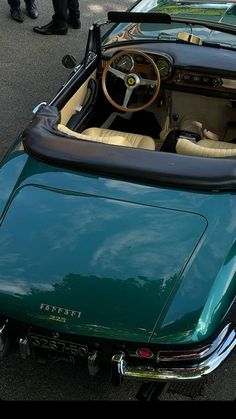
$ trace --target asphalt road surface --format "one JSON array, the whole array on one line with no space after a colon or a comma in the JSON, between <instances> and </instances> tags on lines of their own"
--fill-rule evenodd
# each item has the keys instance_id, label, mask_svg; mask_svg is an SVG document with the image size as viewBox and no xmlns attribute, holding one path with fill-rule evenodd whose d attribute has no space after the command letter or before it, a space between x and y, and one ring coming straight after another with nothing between
<instances>
[{"instance_id":1,"label":"asphalt road surface","mask_svg":"<svg viewBox=\"0 0 236 419\"><path fill-rule=\"evenodd\" d=\"M24 23L20 24L9 18L9 8L7 2L2 0L0 4L0 107L1 111L0 130L0 156L4 155L9 146L29 122L35 105L43 101L49 102L69 75L69 71L62 67L61 62L62 56L68 53L72 54L80 61L83 56L86 43L88 28L93 21L103 18L108 10L124 10L134 1L81 0L82 29L80 31L71 29L66 36L41 36L33 32L32 28L35 24L39 25L48 23L53 13L51 1L45 0L39 0L39 17L36 22L27 17ZM104 372L94 378L90 378L86 370L76 368L66 364L53 363L42 365L35 362L22 360L18 354L13 354L7 359L0 362L0 399L9 401L18 400L88 400L123 400L134 400L140 384L126 381L121 388L111 387L109 374ZM161 396L161 400L216 400L221 401L234 400L236 396L236 355L235 353L209 377L198 385L186 384L170 385L165 394ZM24 8L24 0L21 7Z\"/></svg>"}]
</instances>

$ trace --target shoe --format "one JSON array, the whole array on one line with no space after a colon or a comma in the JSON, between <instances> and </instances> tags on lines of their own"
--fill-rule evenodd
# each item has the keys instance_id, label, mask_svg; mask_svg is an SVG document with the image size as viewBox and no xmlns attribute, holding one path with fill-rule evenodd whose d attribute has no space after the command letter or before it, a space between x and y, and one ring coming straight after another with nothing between
<instances>
[{"instance_id":1,"label":"shoe","mask_svg":"<svg viewBox=\"0 0 236 419\"><path fill-rule=\"evenodd\" d=\"M59 26L53 21L52 21L46 25L40 27L38 26L34 27L33 30L37 33L45 35L65 35L68 31L68 26Z\"/></svg>"},{"instance_id":2,"label":"shoe","mask_svg":"<svg viewBox=\"0 0 236 419\"><path fill-rule=\"evenodd\" d=\"M24 21L24 17L20 8L21 7L16 7L18 8L14 8L10 10L11 17L16 21L22 23Z\"/></svg>"},{"instance_id":3,"label":"shoe","mask_svg":"<svg viewBox=\"0 0 236 419\"><path fill-rule=\"evenodd\" d=\"M67 21L70 26L72 26L72 28L76 29L80 29L81 27L81 23L80 19L76 16L69 14L68 19Z\"/></svg>"},{"instance_id":4,"label":"shoe","mask_svg":"<svg viewBox=\"0 0 236 419\"><path fill-rule=\"evenodd\" d=\"M26 5L26 10L30 18L31 17L32 19L36 19L37 18L39 14L37 6L35 1L31 1L30 3Z\"/></svg>"}]
</instances>

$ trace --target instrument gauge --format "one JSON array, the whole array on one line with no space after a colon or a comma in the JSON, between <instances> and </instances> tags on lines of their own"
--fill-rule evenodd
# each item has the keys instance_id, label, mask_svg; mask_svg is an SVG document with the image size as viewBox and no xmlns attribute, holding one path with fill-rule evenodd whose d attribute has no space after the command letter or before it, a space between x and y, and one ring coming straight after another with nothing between
<instances>
[{"instance_id":1,"label":"instrument gauge","mask_svg":"<svg viewBox=\"0 0 236 419\"><path fill-rule=\"evenodd\" d=\"M159 58L156 62L157 67L159 71L161 78L167 78L169 76L170 72L170 65L168 61L167 60L163 58Z\"/></svg>"},{"instance_id":2,"label":"instrument gauge","mask_svg":"<svg viewBox=\"0 0 236 419\"><path fill-rule=\"evenodd\" d=\"M129 55L123 55L123 56L117 59L114 63L116 69L121 71L127 73L131 72L134 66L134 62L133 58Z\"/></svg>"}]
</instances>

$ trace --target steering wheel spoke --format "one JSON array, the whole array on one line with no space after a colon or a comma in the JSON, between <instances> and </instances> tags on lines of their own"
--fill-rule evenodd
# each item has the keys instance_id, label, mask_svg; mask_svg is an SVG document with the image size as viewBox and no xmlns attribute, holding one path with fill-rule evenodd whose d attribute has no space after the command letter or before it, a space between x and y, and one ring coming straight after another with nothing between
<instances>
[{"instance_id":1,"label":"steering wheel spoke","mask_svg":"<svg viewBox=\"0 0 236 419\"><path fill-rule=\"evenodd\" d=\"M147 86L151 86L155 87L157 85L157 81L155 80L145 79L141 78L143 79L140 79L140 85Z\"/></svg>"},{"instance_id":2,"label":"steering wheel spoke","mask_svg":"<svg viewBox=\"0 0 236 419\"><path fill-rule=\"evenodd\" d=\"M133 89L129 87L126 90L125 97L123 103L123 105L126 109L128 105L128 103L129 101L133 91Z\"/></svg>"},{"instance_id":3,"label":"steering wheel spoke","mask_svg":"<svg viewBox=\"0 0 236 419\"><path fill-rule=\"evenodd\" d=\"M119 70L115 69L115 68L110 66L108 69L108 71L115 75L117 77L123 80L125 80L126 74L122 72Z\"/></svg>"}]
</instances>

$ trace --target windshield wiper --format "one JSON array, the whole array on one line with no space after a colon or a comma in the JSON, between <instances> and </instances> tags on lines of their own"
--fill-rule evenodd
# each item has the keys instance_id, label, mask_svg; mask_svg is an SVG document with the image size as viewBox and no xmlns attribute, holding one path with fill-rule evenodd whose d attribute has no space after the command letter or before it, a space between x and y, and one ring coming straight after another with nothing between
<instances>
[{"instance_id":1,"label":"windshield wiper","mask_svg":"<svg viewBox=\"0 0 236 419\"><path fill-rule=\"evenodd\" d=\"M227 43L223 42L217 42L219 43L215 42L207 41L202 41L202 45L209 46L215 48L222 48L226 49L235 50L236 48L236 44Z\"/></svg>"},{"instance_id":2,"label":"windshield wiper","mask_svg":"<svg viewBox=\"0 0 236 419\"><path fill-rule=\"evenodd\" d=\"M220 32L227 33L234 35L236 35L236 26L234 27L231 25L224 24L216 22L211 22L203 20L198 19L180 18L171 17L171 22L176 23L183 23L191 25L200 25L212 30L216 30Z\"/></svg>"},{"instance_id":3,"label":"windshield wiper","mask_svg":"<svg viewBox=\"0 0 236 419\"><path fill-rule=\"evenodd\" d=\"M177 40L176 36L172 35L171 35L168 33L164 32L160 32L157 37L156 39L159 40L168 40L177 41Z\"/></svg>"}]
</instances>

